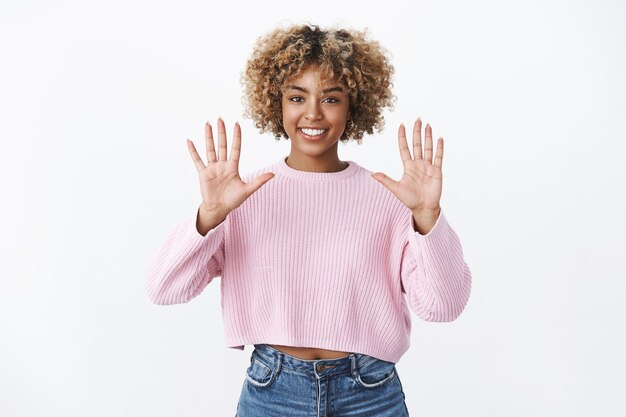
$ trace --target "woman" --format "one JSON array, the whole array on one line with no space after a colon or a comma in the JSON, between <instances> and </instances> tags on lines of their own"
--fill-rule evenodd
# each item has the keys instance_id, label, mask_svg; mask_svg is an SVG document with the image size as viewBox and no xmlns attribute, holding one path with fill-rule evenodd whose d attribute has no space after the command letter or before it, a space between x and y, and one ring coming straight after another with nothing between
<instances>
[{"instance_id":1,"label":"woman","mask_svg":"<svg viewBox=\"0 0 626 417\"><path fill-rule=\"evenodd\" d=\"M422 120L415 121L413 132L413 155L409 152L404 125L398 129L398 142L405 175L398 182L381 173L373 174L353 161L341 161L338 156L338 141L361 140L363 134L383 129L382 109L392 106L391 81L393 69L379 44L366 38L365 33L340 29L324 30L309 24L274 30L258 40L242 78L248 115L262 132L269 131L292 142L289 155L242 178L237 173L242 133L236 123L229 159L224 121L218 120L218 150L214 146L212 126L206 123L206 166L190 140L187 145L199 174L202 203L196 211L172 230L150 264L147 286L151 299L159 305L186 302L198 295L214 277L221 276L222 309L228 346L243 350L245 345L254 345L237 409L237 416L345 415L350 416L407 416L405 397L395 364L408 348L411 325L409 306L424 321L452 321L460 315L469 298L472 274L464 260L459 239L446 220L441 210L443 139L439 138L433 160L432 130L427 123L422 146Z\"/></svg>"}]
</instances>

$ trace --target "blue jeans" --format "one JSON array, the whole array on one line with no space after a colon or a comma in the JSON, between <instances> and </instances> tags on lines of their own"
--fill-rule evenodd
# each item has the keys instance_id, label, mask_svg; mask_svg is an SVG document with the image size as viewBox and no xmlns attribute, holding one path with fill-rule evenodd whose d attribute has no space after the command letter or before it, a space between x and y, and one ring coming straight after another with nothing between
<instances>
[{"instance_id":1,"label":"blue jeans","mask_svg":"<svg viewBox=\"0 0 626 417\"><path fill-rule=\"evenodd\" d=\"M266 344L255 344L251 356L237 407L236 417L403 417L409 416L405 401L405 397L395 364L363 354L355 353L340 358L308 360L300 359L282 352Z\"/></svg>"}]
</instances>

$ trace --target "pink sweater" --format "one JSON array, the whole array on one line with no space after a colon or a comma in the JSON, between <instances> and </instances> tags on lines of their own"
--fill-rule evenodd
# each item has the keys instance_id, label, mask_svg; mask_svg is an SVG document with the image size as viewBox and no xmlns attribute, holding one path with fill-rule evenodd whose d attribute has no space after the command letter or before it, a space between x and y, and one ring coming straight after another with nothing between
<instances>
[{"instance_id":1,"label":"pink sweater","mask_svg":"<svg viewBox=\"0 0 626 417\"><path fill-rule=\"evenodd\" d=\"M196 229L197 209L171 230L149 264L146 283L148 295L154 304L186 303L198 295L216 277L220 276L221 306L227 347L243 350L245 345L264 343L362 353L396 363L408 349L410 342L411 320L409 308L423 320L435 322L453 321L460 315L468 301L471 287L471 272L464 260L459 238L447 222L442 211L434 227L425 236L413 230L412 212L380 183L370 176L371 172L351 160L343 171L326 173L295 170L287 165L284 156L275 163L241 177L246 182L264 172L272 172L276 175L228 215L224 221L202 237Z\"/></svg>"}]
</instances>

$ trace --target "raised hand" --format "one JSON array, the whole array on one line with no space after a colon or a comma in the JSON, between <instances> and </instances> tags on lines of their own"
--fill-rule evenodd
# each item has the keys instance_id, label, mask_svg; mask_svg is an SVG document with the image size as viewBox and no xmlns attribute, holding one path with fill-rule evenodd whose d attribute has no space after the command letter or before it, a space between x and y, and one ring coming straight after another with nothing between
<instances>
[{"instance_id":1,"label":"raised hand","mask_svg":"<svg viewBox=\"0 0 626 417\"><path fill-rule=\"evenodd\" d=\"M426 124L424 151L422 156L422 147L421 134L422 122L419 117L414 124L413 133L413 149L414 157L412 157L407 144L405 128L401 123L398 132L398 143L404 170L402 178L397 182L383 173L377 172L371 175L387 188L405 205L417 216L425 213L439 214L440 206L440 200L442 192L442 163L444 147L442 137L438 138L435 157L433 162L433 152L432 129L430 125Z\"/></svg>"},{"instance_id":2,"label":"raised hand","mask_svg":"<svg viewBox=\"0 0 626 417\"><path fill-rule=\"evenodd\" d=\"M199 175L202 203L200 208L217 218L225 218L229 212L237 207L264 184L273 177L274 173L263 173L247 183L242 180L238 172L241 143L241 129L238 123L234 124L233 143L231 148L230 159L227 159L227 143L224 121L219 117L218 122L218 150L217 155L215 150L211 125L207 122L205 126L205 136L207 164L206 166L198 154L192 141L187 140L188 149Z\"/></svg>"}]
</instances>

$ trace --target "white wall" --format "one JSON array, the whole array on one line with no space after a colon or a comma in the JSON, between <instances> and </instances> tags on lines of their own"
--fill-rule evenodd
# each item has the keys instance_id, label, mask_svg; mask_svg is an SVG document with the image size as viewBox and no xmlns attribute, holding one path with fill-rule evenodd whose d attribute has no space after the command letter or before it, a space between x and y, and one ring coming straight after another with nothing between
<instances>
[{"instance_id":1,"label":"white wall","mask_svg":"<svg viewBox=\"0 0 626 417\"><path fill-rule=\"evenodd\" d=\"M366 137L362 146L340 144L339 156L399 179L403 171L397 147L396 127L421 116L446 143L442 205L461 240L474 277L471 299L461 317L452 323L426 323L413 314L412 346L397 365L412 416L614 416L626 414L624 336L626 277L623 266L626 245L624 213L626 74L624 17L626 8L622 2L477 1L391 3L273 1L246 5L240 2L183 1L169 4L144 1L74 2L14 2L0 6L0 150L2 275L0 279L0 415L37 417L102 416L233 416L251 349L240 352L225 347L218 280L190 303L173 306L151 305L143 288L147 262L171 227L201 203L197 175L184 141L189 136L203 152L203 124L223 116L230 134L235 119L242 123L241 173L270 164L289 151L288 142L276 143L270 134L260 135L242 115L240 75L255 39L281 22L308 22L368 29L393 55L397 109L388 115L384 133Z\"/></svg>"}]
</instances>

